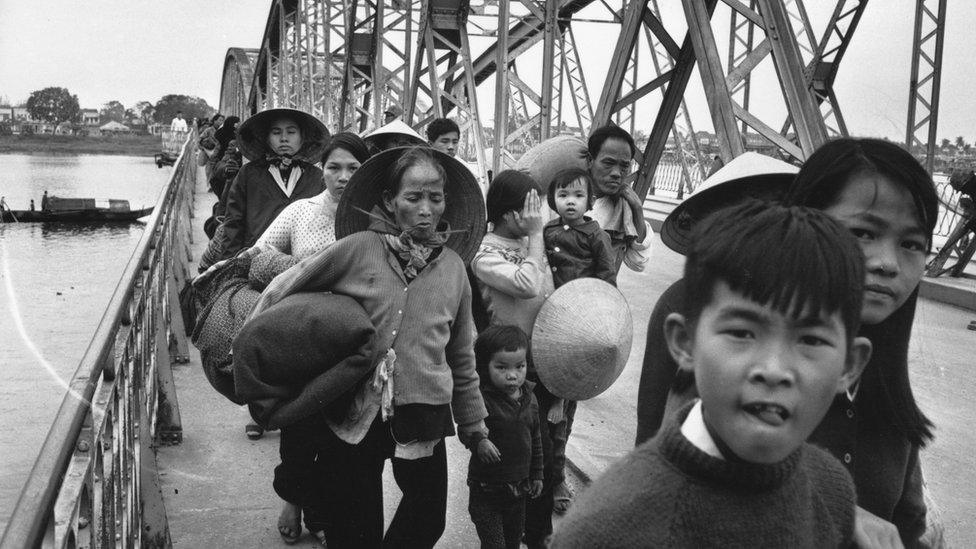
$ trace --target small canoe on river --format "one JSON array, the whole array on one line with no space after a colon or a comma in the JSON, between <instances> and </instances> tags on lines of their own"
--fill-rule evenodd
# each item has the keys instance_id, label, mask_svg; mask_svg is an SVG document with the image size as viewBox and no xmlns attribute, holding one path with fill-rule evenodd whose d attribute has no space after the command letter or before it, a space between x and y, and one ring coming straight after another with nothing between
<instances>
[{"instance_id":1,"label":"small canoe on river","mask_svg":"<svg viewBox=\"0 0 976 549\"><path fill-rule=\"evenodd\" d=\"M63 198L51 196L42 201L42 209L32 210L11 210L4 205L0 210L0 221L5 222L132 222L151 214L154 208L131 209L127 200L121 200L111 199L107 200L95 199Z\"/></svg>"}]
</instances>

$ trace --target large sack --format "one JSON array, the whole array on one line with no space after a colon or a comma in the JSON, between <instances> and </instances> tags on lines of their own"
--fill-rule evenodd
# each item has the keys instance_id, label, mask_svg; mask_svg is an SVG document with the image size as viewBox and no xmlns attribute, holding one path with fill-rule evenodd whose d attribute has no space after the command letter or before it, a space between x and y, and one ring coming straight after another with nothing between
<instances>
[{"instance_id":1,"label":"large sack","mask_svg":"<svg viewBox=\"0 0 976 549\"><path fill-rule=\"evenodd\" d=\"M528 150L516 162L515 168L530 174L537 184L541 196L545 197L550 183L558 172L572 168L587 169L589 157L586 144L581 138L571 135L559 135L539 143Z\"/></svg>"},{"instance_id":2,"label":"large sack","mask_svg":"<svg viewBox=\"0 0 976 549\"><path fill-rule=\"evenodd\" d=\"M198 311L191 339L200 352L203 369L208 380L218 392L236 404L245 404L235 393L231 352L233 340L244 325L260 297L260 292L272 278L297 263L295 257L272 250L266 250L253 257L239 256L230 260L204 281L194 284L193 293L196 298Z\"/></svg>"},{"instance_id":3,"label":"large sack","mask_svg":"<svg viewBox=\"0 0 976 549\"><path fill-rule=\"evenodd\" d=\"M235 389L237 396L248 403L252 417L267 430L286 426L315 413L330 410L330 405L349 402L355 389L371 370L373 326L367 314L359 304L350 297L328 293L299 293L288 296L252 319L241 329L233 347Z\"/></svg>"}]
</instances>

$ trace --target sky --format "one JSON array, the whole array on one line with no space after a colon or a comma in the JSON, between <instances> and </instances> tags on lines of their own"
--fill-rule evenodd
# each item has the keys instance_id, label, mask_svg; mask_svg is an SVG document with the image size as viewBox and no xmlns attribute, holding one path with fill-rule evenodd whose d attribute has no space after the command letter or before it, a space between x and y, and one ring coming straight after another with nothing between
<instances>
[{"instance_id":1,"label":"sky","mask_svg":"<svg viewBox=\"0 0 976 549\"><path fill-rule=\"evenodd\" d=\"M172 0L152 2L144 0L37 0L0 0L0 99L23 102L33 90L59 85L78 95L82 108L97 108L114 99L128 106L142 100L154 102L167 93L198 95L217 108L224 57L228 47L259 47L271 0ZM852 134L905 139L914 0L875 0L868 6L839 72L835 89ZM976 141L975 68L971 61L976 50L967 21L976 21L976 1L949 0L938 136ZM605 74L614 39L607 37L608 25L578 25L577 33L594 103ZM697 71L686 95L696 129L710 129L711 124ZM675 35L683 35L683 14L679 0L659 0L665 23ZM822 29L833 8L829 0L806 0L814 29ZM481 113L492 113L490 88L484 92L479 88ZM765 82L758 74L754 89L769 91L776 79L770 75ZM639 127L651 127L653 112L639 112ZM720 34L727 23L716 23L716 33ZM776 119L775 107L770 105L769 116Z\"/></svg>"}]
</instances>

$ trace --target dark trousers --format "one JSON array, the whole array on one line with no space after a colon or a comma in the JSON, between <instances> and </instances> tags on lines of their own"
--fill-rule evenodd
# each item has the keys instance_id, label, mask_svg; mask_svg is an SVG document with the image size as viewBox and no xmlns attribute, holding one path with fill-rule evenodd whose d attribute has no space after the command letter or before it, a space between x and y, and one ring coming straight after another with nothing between
<instances>
[{"instance_id":1,"label":"dark trousers","mask_svg":"<svg viewBox=\"0 0 976 549\"><path fill-rule=\"evenodd\" d=\"M389 424L375 420L363 441L356 445L347 444L326 429L326 447L321 460L328 471L329 488L332 493L329 519L335 526L326 530L328 545L337 548L374 548L385 547L408 548L432 548L444 532L447 501L447 466L445 445L443 441L436 445L432 456L415 460L392 458L394 446ZM403 494L393 519L384 537L382 474L385 461L391 459L395 481Z\"/></svg>"},{"instance_id":2,"label":"dark trousers","mask_svg":"<svg viewBox=\"0 0 976 549\"><path fill-rule=\"evenodd\" d=\"M543 491L537 498L527 500L525 515L525 542L530 545L541 545L552 532L553 490L564 480L565 450L568 434L568 420L555 425L548 422L548 410L557 398L548 391L540 381L536 383L533 391L538 401L542 437L544 474ZM570 400L570 406L574 414L576 403Z\"/></svg>"},{"instance_id":3,"label":"dark trousers","mask_svg":"<svg viewBox=\"0 0 976 549\"><path fill-rule=\"evenodd\" d=\"M469 513L474 524L483 549L519 549L524 526L526 495L523 489L506 484L485 486L481 483L469 483L470 490L469 501Z\"/></svg>"},{"instance_id":4,"label":"dark trousers","mask_svg":"<svg viewBox=\"0 0 976 549\"><path fill-rule=\"evenodd\" d=\"M301 507L306 527L311 531L327 530L328 526L328 498L331 492L320 458L325 444L324 432L329 429L320 416L313 416L281 429L279 448L281 463L275 468L273 486L275 491L283 500Z\"/></svg>"}]
</instances>

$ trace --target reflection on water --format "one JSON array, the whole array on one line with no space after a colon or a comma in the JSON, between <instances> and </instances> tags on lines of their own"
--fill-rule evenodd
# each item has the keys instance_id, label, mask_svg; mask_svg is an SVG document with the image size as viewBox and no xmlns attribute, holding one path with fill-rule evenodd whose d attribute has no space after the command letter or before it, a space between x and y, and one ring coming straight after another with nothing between
<instances>
[{"instance_id":1,"label":"reflection on water","mask_svg":"<svg viewBox=\"0 0 976 549\"><path fill-rule=\"evenodd\" d=\"M63 385L54 376L68 381L77 367L146 225L142 222L126 224L89 223L81 224L43 223L0 223L0 245L2 253L0 272L0 418L0 531L4 526L64 394ZM27 209L31 198L39 206L42 193L67 197L128 199L132 208L154 205L170 174L170 168L157 169L151 158L90 155L16 155L0 155L0 193L12 209Z\"/></svg>"}]
</instances>

